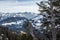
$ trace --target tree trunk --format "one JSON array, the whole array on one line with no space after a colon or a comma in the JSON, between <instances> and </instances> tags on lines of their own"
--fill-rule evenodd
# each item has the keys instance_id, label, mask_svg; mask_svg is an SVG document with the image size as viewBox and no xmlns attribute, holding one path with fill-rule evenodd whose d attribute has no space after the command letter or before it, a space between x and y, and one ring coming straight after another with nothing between
<instances>
[{"instance_id":1,"label":"tree trunk","mask_svg":"<svg viewBox=\"0 0 60 40\"><path fill-rule=\"evenodd\" d=\"M54 28L52 31L52 40L56 40L56 30Z\"/></svg>"},{"instance_id":2,"label":"tree trunk","mask_svg":"<svg viewBox=\"0 0 60 40\"><path fill-rule=\"evenodd\" d=\"M53 12L53 5L52 4L53 0L50 0L50 4L51 10L51 15L52 19L51 17L51 22L52 34L52 40L56 40L56 34L55 23L55 14Z\"/></svg>"},{"instance_id":3,"label":"tree trunk","mask_svg":"<svg viewBox=\"0 0 60 40\"><path fill-rule=\"evenodd\" d=\"M33 31L33 27L31 23L29 21L29 26L28 24L29 28L29 31L31 35L33 38L33 40L38 40L35 35Z\"/></svg>"},{"instance_id":4,"label":"tree trunk","mask_svg":"<svg viewBox=\"0 0 60 40\"><path fill-rule=\"evenodd\" d=\"M33 33L29 33L32 35L33 39L34 40L38 40Z\"/></svg>"}]
</instances>

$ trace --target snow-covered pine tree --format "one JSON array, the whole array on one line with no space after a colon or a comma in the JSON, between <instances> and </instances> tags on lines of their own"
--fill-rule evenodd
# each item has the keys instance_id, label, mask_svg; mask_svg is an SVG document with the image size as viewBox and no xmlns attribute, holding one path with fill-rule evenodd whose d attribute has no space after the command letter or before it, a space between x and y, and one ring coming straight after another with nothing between
<instances>
[{"instance_id":1,"label":"snow-covered pine tree","mask_svg":"<svg viewBox=\"0 0 60 40\"><path fill-rule=\"evenodd\" d=\"M42 28L46 27L46 29L44 30L46 34L50 31L53 33L51 33L52 37L52 38L49 39L52 40L56 40L57 39L56 34L57 34L56 31L57 33L56 29L59 25L60 27L60 0L50 0L46 1L42 1L39 3L36 4L39 6L39 10L44 17L43 20L42 24L43 23L41 26Z\"/></svg>"}]
</instances>

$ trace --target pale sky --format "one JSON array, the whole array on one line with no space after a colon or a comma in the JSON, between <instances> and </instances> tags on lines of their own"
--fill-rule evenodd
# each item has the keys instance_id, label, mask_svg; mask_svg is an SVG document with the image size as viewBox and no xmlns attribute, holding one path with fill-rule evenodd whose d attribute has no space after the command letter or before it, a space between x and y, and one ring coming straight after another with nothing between
<instances>
[{"instance_id":1,"label":"pale sky","mask_svg":"<svg viewBox=\"0 0 60 40\"><path fill-rule=\"evenodd\" d=\"M24 12L30 12L35 13L39 13L38 9L40 8L36 5L36 2L42 1L40 0L0 0L0 12L2 12L7 13L7 12L11 13Z\"/></svg>"}]
</instances>

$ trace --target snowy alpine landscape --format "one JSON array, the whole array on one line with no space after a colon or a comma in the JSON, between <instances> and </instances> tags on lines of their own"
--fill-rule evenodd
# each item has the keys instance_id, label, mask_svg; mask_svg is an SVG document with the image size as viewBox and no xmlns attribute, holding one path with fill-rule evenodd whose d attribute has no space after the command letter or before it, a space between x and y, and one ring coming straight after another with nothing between
<instances>
[{"instance_id":1,"label":"snowy alpine landscape","mask_svg":"<svg viewBox=\"0 0 60 40\"><path fill-rule=\"evenodd\" d=\"M19 29L22 29L24 30L23 27L24 29L23 25L28 19L32 24L35 29L39 29L41 27L38 27L42 24L41 23L43 16L41 15L39 15L35 13L27 12L23 12L25 13L0 13L1 17L0 15L1 19L0 17L0 25L6 26L7 27L12 30L17 31L22 31Z\"/></svg>"},{"instance_id":2,"label":"snowy alpine landscape","mask_svg":"<svg viewBox=\"0 0 60 40\"><path fill-rule=\"evenodd\" d=\"M60 0L0 0L0 40L60 40Z\"/></svg>"}]
</instances>

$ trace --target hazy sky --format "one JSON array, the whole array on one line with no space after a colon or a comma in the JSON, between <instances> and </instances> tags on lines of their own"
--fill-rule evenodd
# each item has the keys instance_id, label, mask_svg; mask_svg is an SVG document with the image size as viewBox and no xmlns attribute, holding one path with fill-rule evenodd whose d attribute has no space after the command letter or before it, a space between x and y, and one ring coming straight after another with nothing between
<instances>
[{"instance_id":1,"label":"hazy sky","mask_svg":"<svg viewBox=\"0 0 60 40\"><path fill-rule=\"evenodd\" d=\"M36 2L42 1L40 0L0 0L0 12L6 12L4 13L9 12L11 13L16 12L14 13L19 12L29 12L38 13L38 5L37 7Z\"/></svg>"}]
</instances>

